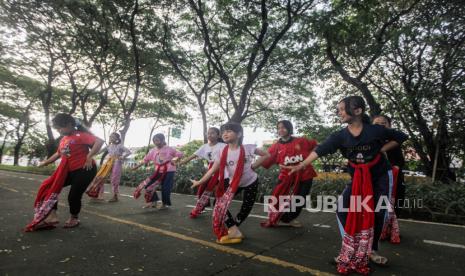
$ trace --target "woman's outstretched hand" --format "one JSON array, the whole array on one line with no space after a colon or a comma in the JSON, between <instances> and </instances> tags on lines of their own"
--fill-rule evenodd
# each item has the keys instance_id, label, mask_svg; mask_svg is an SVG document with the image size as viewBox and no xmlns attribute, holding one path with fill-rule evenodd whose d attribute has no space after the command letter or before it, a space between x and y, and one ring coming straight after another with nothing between
<instances>
[{"instance_id":1,"label":"woman's outstretched hand","mask_svg":"<svg viewBox=\"0 0 465 276\"><path fill-rule=\"evenodd\" d=\"M281 170L282 169L286 169L289 170L288 174L290 175L299 171L303 170L305 167L306 166L302 163L297 164L299 165L288 166L280 165Z\"/></svg>"},{"instance_id":2,"label":"woman's outstretched hand","mask_svg":"<svg viewBox=\"0 0 465 276\"><path fill-rule=\"evenodd\" d=\"M196 187L201 185L200 181L195 180L191 179L190 181L192 182L191 188L194 189Z\"/></svg>"}]
</instances>

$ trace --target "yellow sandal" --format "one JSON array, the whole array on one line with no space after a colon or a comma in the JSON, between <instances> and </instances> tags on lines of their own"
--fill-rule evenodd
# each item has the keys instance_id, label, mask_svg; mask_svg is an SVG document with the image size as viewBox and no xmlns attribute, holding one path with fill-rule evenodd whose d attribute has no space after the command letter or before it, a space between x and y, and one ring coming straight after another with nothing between
<instances>
[{"instance_id":1,"label":"yellow sandal","mask_svg":"<svg viewBox=\"0 0 465 276\"><path fill-rule=\"evenodd\" d=\"M215 241L219 244L237 244L242 242L242 238L231 238L227 235L226 235Z\"/></svg>"}]
</instances>

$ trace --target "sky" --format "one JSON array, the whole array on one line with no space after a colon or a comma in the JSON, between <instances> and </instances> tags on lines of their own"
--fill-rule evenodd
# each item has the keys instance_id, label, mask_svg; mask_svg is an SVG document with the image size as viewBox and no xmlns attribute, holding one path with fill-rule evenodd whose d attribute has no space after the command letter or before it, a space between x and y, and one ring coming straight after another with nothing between
<instances>
[{"instance_id":1,"label":"sky","mask_svg":"<svg viewBox=\"0 0 465 276\"><path fill-rule=\"evenodd\" d=\"M149 140L150 128L150 119L139 119L132 122L126 137L125 146L128 147L138 147L147 146ZM174 146L183 145L193 140L203 140L203 133L202 121L198 118L196 113L190 115L194 118L191 123L187 123L181 133L181 138L178 139L171 137L169 145ZM254 128L244 127L244 144L255 144L262 147L263 141L275 139L276 138L275 134L268 132L263 129L257 128L254 132ZM103 129L101 125L95 123L91 129L94 134L103 139L104 138ZM163 127L155 130L154 133L163 133L167 137L168 131L168 127Z\"/></svg>"},{"instance_id":2,"label":"sky","mask_svg":"<svg viewBox=\"0 0 465 276\"><path fill-rule=\"evenodd\" d=\"M190 118L193 118L191 122L187 122L181 132L181 138L178 139L171 137L169 143L170 146L174 146L183 145L193 140L203 140L202 122L198 111L190 109ZM147 146L149 139L151 124L150 119L137 119L132 122L126 137L125 146L130 147L138 147ZM262 128L256 128L244 127L244 144L255 144L260 147L262 146L264 141L269 141L277 138L276 134L268 131ZM322 85L318 87L313 87L316 94L315 98L317 102L318 114L324 118L328 111L327 101L324 98L324 90ZM103 139L104 137L104 131L102 126L95 122L91 129L93 133ZM156 129L155 129L154 133L162 133L167 136L169 127L168 126ZM219 128L219 125L212 125ZM285 120L289 118L281 118Z\"/></svg>"}]
</instances>

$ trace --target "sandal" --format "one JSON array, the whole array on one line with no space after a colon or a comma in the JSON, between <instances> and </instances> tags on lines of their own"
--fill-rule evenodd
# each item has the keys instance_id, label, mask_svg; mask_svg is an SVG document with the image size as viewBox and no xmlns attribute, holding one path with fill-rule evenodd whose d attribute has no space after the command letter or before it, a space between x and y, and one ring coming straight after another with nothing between
<instances>
[{"instance_id":1,"label":"sandal","mask_svg":"<svg viewBox=\"0 0 465 276\"><path fill-rule=\"evenodd\" d=\"M242 242L242 238L231 238L227 235L226 235L217 240L216 239L216 243L221 244L237 244Z\"/></svg>"},{"instance_id":2,"label":"sandal","mask_svg":"<svg viewBox=\"0 0 465 276\"><path fill-rule=\"evenodd\" d=\"M376 252L372 252L370 256L369 257L370 261L379 266L387 266L388 260L387 258L377 254Z\"/></svg>"},{"instance_id":3,"label":"sandal","mask_svg":"<svg viewBox=\"0 0 465 276\"><path fill-rule=\"evenodd\" d=\"M80 222L77 218L71 218L73 219L69 219L64 225L63 228L74 228L78 226L79 226Z\"/></svg>"},{"instance_id":4,"label":"sandal","mask_svg":"<svg viewBox=\"0 0 465 276\"><path fill-rule=\"evenodd\" d=\"M43 230L50 230L55 229L57 224L59 223L58 221L54 222L46 222L44 221L36 225L32 231Z\"/></svg>"},{"instance_id":5,"label":"sandal","mask_svg":"<svg viewBox=\"0 0 465 276\"><path fill-rule=\"evenodd\" d=\"M142 207L144 209L151 208L155 208L155 205L152 203L148 204L147 204Z\"/></svg>"},{"instance_id":6,"label":"sandal","mask_svg":"<svg viewBox=\"0 0 465 276\"><path fill-rule=\"evenodd\" d=\"M114 197L109 200L108 201L109 203L118 202L118 200L119 202L118 197Z\"/></svg>"},{"instance_id":7,"label":"sandal","mask_svg":"<svg viewBox=\"0 0 465 276\"><path fill-rule=\"evenodd\" d=\"M287 223L285 222L279 221L279 224L278 222L277 226L282 227L290 227L297 228L301 228L304 226L298 221L294 220L292 221Z\"/></svg>"}]
</instances>

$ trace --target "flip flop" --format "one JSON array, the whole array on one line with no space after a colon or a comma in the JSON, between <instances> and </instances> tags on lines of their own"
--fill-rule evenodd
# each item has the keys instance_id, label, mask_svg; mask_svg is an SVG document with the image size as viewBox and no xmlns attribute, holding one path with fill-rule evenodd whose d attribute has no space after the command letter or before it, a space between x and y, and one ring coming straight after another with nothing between
<instances>
[{"instance_id":1,"label":"flip flop","mask_svg":"<svg viewBox=\"0 0 465 276\"><path fill-rule=\"evenodd\" d=\"M57 221L55 222L42 222L36 226L35 226L33 231L42 230L51 230L56 228L56 226L59 222Z\"/></svg>"},{"instance_id":2,"label":"flip flop","mask_svg":"<svg viewBox=\"0 0 465 276\"><path fill-rule=\"evenodd\" d=\"M79 220L76 220L76 222L72 224L68 222L65 223L63 227L64 228L74 228L78 226L79 226L80 222Z\"/></svg>"},{"instance_id":3,"label":"flip flop","mask_svg":"<svg viewBox=\"0 0 465 276\"><path fill-rule=\"evenodd\" d=\"M376 254L377 255L373 256L373 260L371 255L369 258L370 262L378 266L383 267L387 267L388 265L388 260L387 258ZM384 259L387 261L384 263L382 263L381 260Z\"/></svg>"},{"instance_id":4,"label":"flip flop","mask_svg":"<svg viewBox=\"0 0 465 276\"><path fill-rule=\"evenodd\" d=\"M242 239L240 238L231 238L227 235L226 235L217 240L216 239L216 243L221 244L237 244L242 242Z\"/></svg>"}]
</instances>

